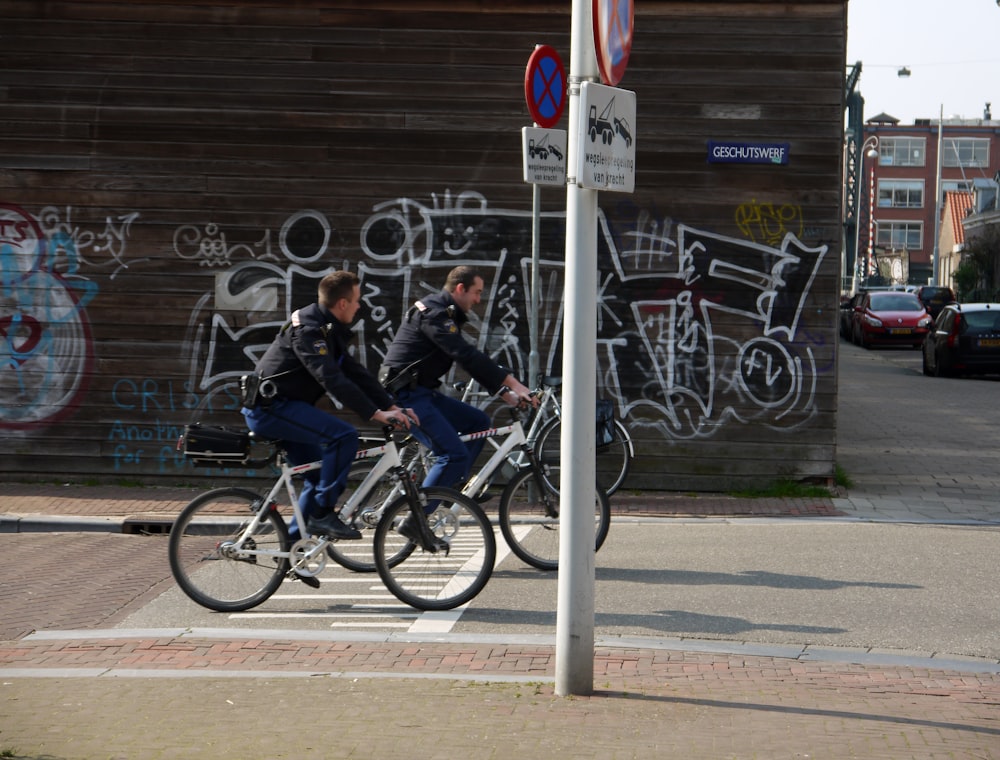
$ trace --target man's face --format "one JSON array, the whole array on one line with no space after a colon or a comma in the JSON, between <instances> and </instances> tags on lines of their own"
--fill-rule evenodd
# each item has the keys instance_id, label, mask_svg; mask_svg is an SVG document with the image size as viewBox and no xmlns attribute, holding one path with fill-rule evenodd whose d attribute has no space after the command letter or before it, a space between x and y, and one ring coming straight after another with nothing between
<instances>
[{"instance_id":1,"label":"man's face","mask_svg":"<svg viewBox=\"0 0 1000 760\"><path fill-rule=\"evenodd\" d=\"M480 303L482 294L484 289L484 281L479 277L474 278L472 286L467 289L463 284L459 283L452 294L455 303L466 313L471 311L472 307Z\"/></svg>"},{"instance_id":2,"label":"man's face","mask_svg":"<svg viewBox=\"0 0 1000 760\"><path fill-rule=\"evenodd\" d=\"M344 324L351 324L360 306L360 285L354 285L350 296L338 300L331 311L334 317L340 322Z\"/></svg>"}]
</instances>

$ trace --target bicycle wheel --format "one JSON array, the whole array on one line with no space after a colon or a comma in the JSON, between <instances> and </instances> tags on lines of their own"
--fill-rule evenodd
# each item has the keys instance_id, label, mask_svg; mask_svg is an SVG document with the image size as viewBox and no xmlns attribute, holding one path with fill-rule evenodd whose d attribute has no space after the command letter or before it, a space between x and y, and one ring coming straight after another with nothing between
<instances>
[{"instance_id":1,"label":"bicycle wheel","mask_svg":"<svg viewBox=\"0 0 1000 760\"><path fill-rule=\"evenodd\" d=\"M376 572L376 566L374 556L374 533L383 512L385 505L395 498L398 491L397 483L390 477L386 477L379 481L350 519L344 521L362 533L362 540L340 541L330 542L327 546L327 555L344 568L357 572ZM348 477L347 487L343 495L345 503L379 460L375 457L356 461L352 464ZM397 557L389 558L389 562L395 564L403 560L407 554L404 547Z\"/></svg>"},{"instance_id":2,"label":"bicycle wheel","mask_svg":"<svg viewBox=\"0 0 1000 760\"><path fill-rule=\"evenodd\" d=\"M375 559L380 577L390 592L403 602L420 610L448 610L469 602L484 588L492 573L496 556L496 541L490 520L476 502L452 489L433 487L422 490L429 501L440 501L436 511L428 517L432 533L447 547L433 553L411 542L397 531L398 524L411 513L407 495L400 496L387 507L375 532ZM393 566L389 560L409 547L411 553L401 562Z\"/></svg>"},{"instance_id":3,"label":"bicycle wheel","mask_svg":"<svg viewBox=\"0 0 1000 760\"><path fill-rule=\"evenodd\" d=\"M502 494L499 509L499 521L502 534L515 555L528 564L543 570L558 570L560 535L560 498L558 492L546 483L547 492L543 493L531 469L522 469L509 483ZM604 491L595 485L594 492L595 550L599 550L606 539L610 526L611 513L609 500Z\"/></svg>"},{"instance_id":4,"label":"bicycle wheel","mask_svg":"<svg viewBox=\"0 0 1000 760\"><path fill-rule=\"evenodd\" d=\"M266 509L263 518L250 535L243 534L264 505L261 497L253 491L241 488L221 488L199 495L183 509L171 528L168 547L171 571L180 588L195 602L212 610L227 612L247 610L265 601L276 591L289 570L289 538L284 521L275 509Z\"/></svg>"},{"instance_id":5,"label":"bicycle wheel","mask_svg":"<svg viewBox=\"0 0 1000 760\"><path fill-rule=\"evenodd\" d=\"M616 418L613 429L613 440L608 444L596 447L596 466L597 482L608 496L616 492L626 480L633 457L633 447L627 427ZM560 479L561 443L561 420L554 419L545 424L539 434L535 448L538 459L546 470L546 479L558 491Z\"/></svg>"}]
</instances>

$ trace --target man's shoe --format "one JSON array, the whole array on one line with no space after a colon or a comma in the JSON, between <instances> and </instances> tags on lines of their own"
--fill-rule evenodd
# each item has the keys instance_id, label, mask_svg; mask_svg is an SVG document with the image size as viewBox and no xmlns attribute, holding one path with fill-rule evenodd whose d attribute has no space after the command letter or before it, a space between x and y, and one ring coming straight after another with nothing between
<instances>
[{"instance_id":1,"label":"man's shoe","mask_svg":"<svg viewBox=\"0 0 1000 760\"><path fill-rule=\"evenodd\" d=\"M314 589L320 588L320 581L318 577L309 575L303 575L297 572L293 572L293 578L302 582L306 585Z\"/></svg>"},{"instance_id":2,"label":"man's shoe","mask_svg":"<svg viewBox=\"0 0 1000 760\"><path fill-rule=\"evenodd\" d=\"M342 522L337 514L332 512L322 518L312 517L307 520L307 528L309 533L316 535L323 535L341 540L357 540L362 538L362 534L357 530L348 526Z\"/></svg>"},{"instance_id":3,"label":"man's shoe","mask_svg":"<svg viewBox=\"0 0 1000 760\"><path fill-rule=\"evenodd\" d=\"M417 523L414 514L410 513L402 520L397 527L397 532L415 544L421 544L421 536L420 527Z\"/></svg>"}]
</instances>

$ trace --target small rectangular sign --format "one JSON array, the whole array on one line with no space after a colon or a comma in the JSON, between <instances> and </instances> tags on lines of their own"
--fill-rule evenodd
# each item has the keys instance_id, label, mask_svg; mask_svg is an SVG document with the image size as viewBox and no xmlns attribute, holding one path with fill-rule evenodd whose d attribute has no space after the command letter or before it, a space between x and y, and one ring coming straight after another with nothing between
<instances>
[{"instance_id":1,"label":"small rectangular sign","mask_svg":"<svg viewBox=\"0 0 1000 760\"><path fill-rule=\"evenodd\" d=\"M577 184L588 189L634 193L636 161L636 96L634 92L583 81L581 88L577 146Z\"/></svg>"},{"instance_id":2,"label":"small rectangular sign","mask_svg":"<svg viewBox=\"0 0 1000 760\"><path fill-rule=\"evenodd\" d=\"M566 185L566 154L567 134L566 130L556 129L546 129L535 127L522 127L522 147L524 179L525 183L548 185Z\"/></svg>"},{"instance_id":3,"label":"small rectangular sign","mask_svg":"<svg viewBox=\"0 0 1000 760\"><path fill-rule=\"evenodd\" d=\"M784 165L788 163L789 151L789 143L762 143L715 141L709 140L708 145L708 163L736 163Z\"/></svg>"}]
</instances>

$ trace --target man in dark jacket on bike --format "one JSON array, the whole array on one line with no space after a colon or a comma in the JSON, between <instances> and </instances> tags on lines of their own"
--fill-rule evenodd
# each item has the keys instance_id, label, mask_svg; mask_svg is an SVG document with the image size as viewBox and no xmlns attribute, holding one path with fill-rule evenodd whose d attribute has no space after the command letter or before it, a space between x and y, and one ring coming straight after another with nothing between
<instances>
[{"instance_id":1,"label":"man in dark jacket on bike","mask_svg":"<svg viewBox=\"0 0 1000 760\"><path fill-rule=\"evenodd\" d=\"M412 434L431 450L437 459L421 485L451 487L466 479L486 439L463 443L459 436L489 428L491 420L482 410L438 392L440 380L456 362L491 393L497 394L511 406L537 402L523 384L468 341L460 332L472 307L480 303L485 281L477 270L469 266L458 266L451 270L440 293L422 298L408 310L387 352L379 378L401 403L413 410L420 420Z\"/></svg>"},{"instance_id":2,"label":"man in dark jacket on bike","mask_svg":"<svg viewBox=\"0 0 1000 760\"><path fill-rule=\"evenodd\" d=\"M299 502L310 534L343 539L361 539L361 533L341 521L334 508L345 488L348 474L358 448L359 436L354 426L314 406L324 394L330 394L362 418L381 424L409 427L410 415L396 404L380 384L348 351L349 328L360 306L360 279L352 272L337 271L324 276L318 286L318 302L295 311L258 362L256 370L261 378L261 399L251 408L242 409L248 426L255 434L283 441L289 463L296 465L323 460L321 469L306 474Z\"/></svg>"}]
</instances>

